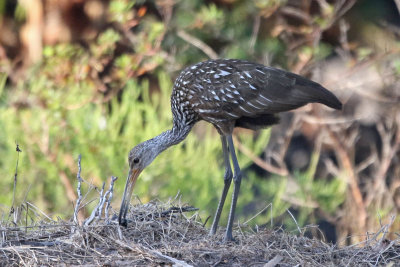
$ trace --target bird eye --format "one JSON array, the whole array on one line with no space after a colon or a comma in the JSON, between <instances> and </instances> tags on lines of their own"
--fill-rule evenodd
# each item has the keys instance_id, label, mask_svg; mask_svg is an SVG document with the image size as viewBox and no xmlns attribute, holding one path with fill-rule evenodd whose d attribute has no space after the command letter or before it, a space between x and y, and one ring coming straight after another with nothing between
<instances>
[{"instance_id":1,"label":"bird eye","mask_svg":"<svg viewBox=\"0 0 400 267\"><path fill-rule=\"evenodd\" d=\"M133 161L133 163L137 164L137 162L138 164L140 160L139 159L139 158L134 158Z\"/></svg>"}]
</instances>

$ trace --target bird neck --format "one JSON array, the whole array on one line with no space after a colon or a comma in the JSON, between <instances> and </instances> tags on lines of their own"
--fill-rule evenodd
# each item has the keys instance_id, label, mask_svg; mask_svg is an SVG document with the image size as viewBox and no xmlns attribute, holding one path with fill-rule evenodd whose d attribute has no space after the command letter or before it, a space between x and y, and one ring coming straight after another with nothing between
<instances>
[{"instance_id":1,"label":"bird neck","mask_svg":"<svg viewBox=\"0 0 400 267\"><path fill-rule=\"evenodd\" d=\"M152 143L153 141L157 150L157 154L161 153L162 152L169 147L177 144L184 140L190 131L192 127L192 125L178 125L174 124L173 128L164 132L157 136L152 139Z\"/></svg>"}]
</instances>

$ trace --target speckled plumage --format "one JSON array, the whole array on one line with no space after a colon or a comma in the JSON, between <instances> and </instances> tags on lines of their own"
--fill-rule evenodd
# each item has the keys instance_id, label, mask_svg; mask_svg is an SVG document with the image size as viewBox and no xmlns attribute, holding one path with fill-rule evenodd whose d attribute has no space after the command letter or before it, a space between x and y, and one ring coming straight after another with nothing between
<instances>
[{"instance_id":1,"label":"speckled plumage","mask_svg":"<svg viewBox=\"0 0 400 267\"><path fill-rule=\"evenodd\" d=\"M221 134L230 134L235 126L253 129L263 128L278 122L277 113L297 108L311 102L318 102L337 109L341 109L341 104L335 96L320 85L295 74L282 70L242 60L222 59L218 60L211 60L199 63L184 69L175 81L174 87L171 98L171 103L174 120L187 125L193 124L199 120L204 120L213 124Z\"/></svg>"},{"instance_id":2,"label":"speckled plumage","mask_svg":"<svg viewBox=\"0 0 400 267\"><path fill-rule=\"evenodd\" d=\"M224 239L228 241L233 240L232 231L235 209L242 177L236 155L232 138L232 132L235 127L242 127L252 129L264 128L278 122L277 113L297 108L311 102L318 102L336 109L341 109L342 105L334 95L320 85L295 74L282 70L242 60L221 59L202 62L186 68L180 73L175 82L171 97L171 109L173 113L173 127L157 136L139 144L132 149L129 154L129 161L130 169L125 188L119 216L119 223L125 226L127 212L134 184L141 171L147 166L165 149L182 141L188 134L197 121L204 120L213 124L221 135L222 147L225 168L224 185L222 193L210 232L211 235L216 233L218 223L225 200L232 180L234 181L234 188L226 233ZM234 170L231 169L231 161Z\"/></svg>"}]
</instances>

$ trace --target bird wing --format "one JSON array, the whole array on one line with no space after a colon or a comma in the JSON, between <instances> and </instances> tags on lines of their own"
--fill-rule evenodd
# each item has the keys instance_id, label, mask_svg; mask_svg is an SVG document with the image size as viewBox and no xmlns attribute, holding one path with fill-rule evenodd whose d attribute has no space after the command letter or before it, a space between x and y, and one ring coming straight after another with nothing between
<instances>
[{"instance_id":1,"label":"bird wing","mask_svg":"<svg viewBox=\"0 0 400 267\"><path fill-rule=\"evenodd\" d=\"M298 75L282 70L262 65L240 60L221 60L217 61L209 61L202 64L206 64L199 67L200 72L191 77L194 79L191 84L196 86L195 91L199 91L196 98L194 109L203 116L218 118L235 119L243 116L250 117L258 116L261 114L272 114L297 108L311 102L319 102L334 108L340 108L341 104L334 95L317 83L304 78Z\"/></svg>"}]
</instances>

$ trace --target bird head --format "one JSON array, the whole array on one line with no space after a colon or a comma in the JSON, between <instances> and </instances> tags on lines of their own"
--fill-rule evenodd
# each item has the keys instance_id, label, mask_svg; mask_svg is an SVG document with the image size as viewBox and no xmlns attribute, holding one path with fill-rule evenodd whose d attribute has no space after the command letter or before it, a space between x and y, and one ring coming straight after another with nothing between
<instances>
[{"instance_id":1,"label":"bird head","mask_svg":"<svg viewBox=\"0 0 400 267\"><path fill-rule=\"evenodd\" d=\"M130 170L139 170L141 171L149 165L155 159L158 154L158 152L152 139L149 140L139 144L130 150L129 154L128 159Z\"/></svg>"},{"instance_id":2,"label":"bird head","mask_svg":"<svg viewBox=\"0 0 400 267\"><path fill-rule=\"evenodd\" d=\"M129 171L122 200L119 216L119 225L126 225L126 216L129 206L130 199L137 179L139 175L143 170L146 167L155 159L159 152L156 149L151 139L134 147L129 153L128 162L129 160Z\"/></svg>"}]
</instances>

